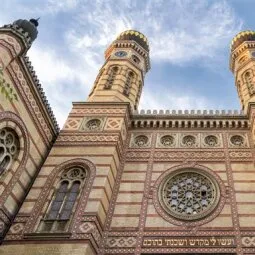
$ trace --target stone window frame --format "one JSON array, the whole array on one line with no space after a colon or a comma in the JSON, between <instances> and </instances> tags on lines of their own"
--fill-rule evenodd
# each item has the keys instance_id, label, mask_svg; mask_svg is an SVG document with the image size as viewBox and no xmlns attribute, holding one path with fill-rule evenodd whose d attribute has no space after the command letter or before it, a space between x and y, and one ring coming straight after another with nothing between
<instances>
[{"instance_id":1,"label":"stone window frame","mask_svg":"<svg viewBox=\"0 0 255 255\"><path fill-rule=\"evenodd\" d=\"M9 165L8 170L5 170L0 176L0 180L5 183L5 179L10 180L6 183L7 187L4 191L1 196L0 203L5 200L19 178L26 166L29 154L30 145L30 141L27 129L24 123L21 118L14 113L9 111L5 111L0 113L0 129L5 128L11 129L16 134L19 141L19 152L17 156L13 162Z\"/></svg>"},{"instance_id":2,"label":"stone window frame","mask_svg":"<svg viewBox=\"0 0 255 255\"><path fill-rule=\"evenodd\" d=\"M81 123L80 130L80 131L93 132L99 132L103 131L105 125L106 119L106 117L96 116L92 116L88 117L84 117ZM98 119L100 121L100 125L98 129L94 130L91 130L85 125L90 121L94 119Z\"/></svg>"},{"instance_id":3,"label":"stone window frame","mask_svg":"<svg viewBox=\"0 0 255 255\"><path fill-rule=\"evenodd\" d=\"M188 221L192 221L199 220L204 218L212 212L218 204L220 197L219 189L218 185L213 176L208 174L209 173L202 171L200 168L199 170L194 168L182 168L184 169L179 169L168 174L161 183L159 188L158 197L159 200L162 207L168 214L180 220ZM212 192L215 198L210 200L208 197L209 204L210 205L204 209L201 213L193 215L193 214L187 215L189 214L182 214L176 211L177 210L172 210L166 203L165 199L163 197L163 191L168 182L181 175L185 176L187 174L194 174L194 176L198 176L196 178L199 176L206 180L207 183L210 183L211 189L214 193ZM195 206L191 207L186 207L186 209L191 209L195 210ZM189 193L191 193L187 195L192 195L192 191L190 192L189 191L185 193ZM183 177L181 177L181 182L183 185ZM197 198L195 205L196 203L200 203ZM177 187L178 184L173 185ZM187 179L188 182L191 179ZM180 201L183 201L183 197L182 200ZM192 201L193 202L194 198Z\"/></svg>"},{"instance_id":4,"label":"stone window frame","mask_svg":"<svg viewBox=\"0 0 255 255\"><path fill-rule=\"evenodd\" d=\"M113 65L109 67L107 74L108 76L106 82L104 86L104 89L111 89L114 84L114 82L121 69L119 65Z\"/></svg>"},{"instance_id":5,"label":"stone window frame","mask_svg":"<svg viewBox=\"0 0 255 255\"><path fill-rule=\"evenodd\" d=\"M201 146L199 147L203 148L207 148L214 149L223 148L223 138L221 133L215 133L211 132L213 133L207 132L209 133L201 133ZM218 144L216 146L212 146L212 147L207 144L206 144L205 140L207 136L215 136L218 140Z\"/></svg>"},{"instance_id":6,"label":"stone window frame","mask_svg":"<svg viewBox=\"0 0 255 255\"><path fill-rule=\"evenodd\" d=\"M167 149L176 148L178 147L178 133L172 133L168 132L166 133L161 133L157 135L156 149L157 148L163 148ZM173 145L169 146L165 146L161 143L161 139L165 136L169 136L168 135L173 137L174 138L174 142Z\"/></svg>"},{"instance_id":7,"label":"stone window frame","mask_svg":"<svg viewBox=\"0 0 255 255\"><path fill-rule=\"evenodd\" d=\"M180 133L179 138L179 144L180 148L185 148L189 149L190 147L190 149L195 148L199 148L201 143L200 140L200 138L201 134L199 133ZM183 139L188 136L191 136L195 138L195 144L190 146L187 146L183 143Z\"/></svg>"},{"instance_id":8,"label":"stone window frame","mask_svg":"<svg viewBox=\"0 0 255 255\"><path fill-rule=\"evenodd\" d=\"M46 182L38 198L37 202L33 208L29 218L24 227L22 234L28 238L37 239L35 238L41 239L41 233L37 231L39 224L41 220L45 214L48 206L44 206L51 201L48 201L48 197L51 197L54 193L54 185L58 180L63 170L73 167L83 167L88 169L88 174L86 180L82 189L81 188L80 196L73 214L65 233L61 232L65 235L66 234L69 236L77 231L82 221L87 203L92 186L94 180L96 175L96 168L94 164L90 161L86 159L82 158L77 158L68 160L54 167L48 177ZM49 233L43 232L43 236L54 236L59 234L57 232Z\"/></svg>"},{"instance_id":9,"label":"stone window frame","mask_svg":"<svg viewBox=\"0 0 255 255\"><path fill-rule=\"evenodd\" d=\"M136 77L136 73L133 70L129 69L128 69L126 74L126 78L123 90L123 94L128 97L130 93L132 86L135 81Z\"/></svg>"},{"instance_id":10,"label":"stone window frame","mask_svg":"<svg viewBox=\"0 0 255 255\"><path fill-rule=\"evenodd\" d=\"M193 163L186 163L188 164L183 164L175 166L163 172L158 178L155 182L153 188L153 204L158 214L164 219L172 224L182 226L189 227L193 227L205 224L211 221L219 215L223 208L225 204L227 196L226 193L226 189L225 185L223 181L218 174L214 171L204 166ZM199 173L201 171L202 173L212 177L217 182L219 189L219 201L217 205L214 209L210 214L203 218L191 221L181 220L174 217L168 213L166 211L162 206L159 200L160 186L165 179L171 174L184 169L193 169Z\"/></svg>"},{"instance_id":11,"label":"stone window frame","mask_svg":"<svg viewBox=\"0 0 255 255\"><path fill-rule=\"evenodd\" d=\"M138 88L136 97L135 102L135 107L134 105L136 111L138 108L138 106L142 92L142 90L143 84L141 80L139 80L138 84Z\"/></svg>"},{"instance_id":12,"label":"stone window frame","mask_svg":"<svg viewBox=\"0 0 255 255\"><path fill-rule=\"evenodd\" d=\"M231 148L236 149L245 148L249 148L249 143L247 135L247 133L242 133L238 132L236 133L228 133L228 147ZM235 135L241 136L244 140L244 144L242 146L238 146L234 145L231 141L231 139L233 136L237 136Z\"/></svg>"},{"instance_id":13,"label":"stone window frame","mask_svg":"<svg viewBox=\"0 0 255 255\"><path fill-rule=\"evenodd\" d=\"M18 159L20 145L19 144L19 138L16 132L13 128L5 127L2 128L0 128L0 137L3 132L5 133L4 137L2 137L3 143L0 143L0 176L4 175L4 174L11 166L15 161L17 157ZM11 136L13 139L12 144L11 142L12 147L15 147L15 151L12 153L10 148L6 146L7 140L7 136Z\"/></svg>"},{"instance_id":14,"label":"stone window frame","mask_svg":"<svg viewBox=\"0 0 255 255\"><path fill-rule=\"evenodd\" d=\"M242 76L243 80L244 84L245 83L250 96L253 96L251 95L255 94L254 79L254 73L253 69L250 68L248 69L244 72Z\"/></svg>"},{"instance_id":15,"label":"stone window frame","mask_svg":"<svg viewBox=\"0 0 255 255\"><path fill-rule=\"evenodd\" d=\"M142 133L138 132L140 133L133 133L131 136L129 147L141 149L145 149L151 147L152 134L150 133ZM135 141L136 138L140 136L146 136L148 139L148 141L145 146L141 146L141 147L136 144Z\"/></svg>"},{"instance_id":16,"label":"stone window frame","mask_svg":"<svg viewBox=\"0 0 255 255\"><path fill-rule=\"evenodd\" d=\"M44 210L44 215L41 219L36 232L41 233L59 233L66 232L71 222L78 203L80 199L82 189L83 189L86 184L87 179L89 175L89 168L74 165L73 166L62 169L58 175L54 183L53 188L51 192L51 198L47 205L45 212ZM61 219L61 215L67 202L67 199L71 192L73 185L79 182L79 187L78 194L75 199L75 201L71 209L71 213L68 219ZM54 202L56 202L56 196L59 194L62 184L67 184L67 188L66 193L62 202L61 201L61 206L58 211L55 219L50 219L50 215L52 211ZM66 176L70 171L77 168L78 168L86 174L83 178L77 178L73 180ZM43 228L47 228L47 223L51 230L43 230Z\"/></svg>"},{"instance_id":17,"label":"stone window frame","mask_svg":"<svg viewBox=\"0 0 255 255\"><path fill-rule=\"evenodd\" d=\"M99 72L94 83L94 87L93 85L91 92L90 91L89 96L91 96L94 92L98 86L99 83L101 79L104 72L105 72L105 68L102 68Z\"/></svg>"}]
</instances>

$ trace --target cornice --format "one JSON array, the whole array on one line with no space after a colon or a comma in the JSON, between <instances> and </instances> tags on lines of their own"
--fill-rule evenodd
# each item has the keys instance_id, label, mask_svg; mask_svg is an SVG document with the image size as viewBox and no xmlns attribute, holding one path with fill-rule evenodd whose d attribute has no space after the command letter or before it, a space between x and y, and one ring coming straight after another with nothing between
<instances>
[{"instance_id":1,"label":"cornice","mask_svg":"<svg viewBox=\"0 0 255 255\"><path fill-rule=\"evenodd\" d=\"M30 76L32 80L37 93L43 104L45 110L52 124L53 129L55 134L57 134L59 131L59 127L57 121L49 103L41 85L33 67L31 61L30 61L28 56L25 56L20 58L25 67L28 72L27 72Z\"/></svg>"},{"instance_id":2,"label":"cornice","mask_svg":"<svg viewBox=\"0 0 255 255\"><path fill-rule=\"evenodd\" d=\"M235 62L236 58L246 50L248 49L255 48L255 41L246 41L244 42L240 45L233 51L231 52L230 57L229 66L231 71L234 72Z\"/></svg>"},{"instance_id":3,"label":"cornice","mask_svg":"<svg viewBox=\"0 0 255 255\"><path fill-rule=\"evenodd\" d=\"M32 43L31 39L28 34L28 33L23 30L22 28L12 24L7 24L9 25L5 25L2 27L0 27L0 31L1 31L13 34L17 36L23 43L26 51L30 48Z\"/></svg>"},{"instance_id":4,"label":"cornice","mask_svg":"<svg viewBox=\"0 0 255 255\"><path fill-rule=\"evenodd\" d=\"M106 60L109 56L109 50L115 48L115 47L120 48L131 48L133 49L139 54L143 57L144 57L146 65L146 71L148 72L150 69L150 63L149 52L148 52L141 47L138 43L132 40L115 40L107 49L105 52L105 54Z\"/></svg>"}]
</instances>

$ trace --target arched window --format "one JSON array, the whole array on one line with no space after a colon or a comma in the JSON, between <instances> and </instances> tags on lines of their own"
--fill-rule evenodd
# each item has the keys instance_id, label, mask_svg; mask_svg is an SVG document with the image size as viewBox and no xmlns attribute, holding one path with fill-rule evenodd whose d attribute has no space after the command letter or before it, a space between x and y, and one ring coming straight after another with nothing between
<instances>
[{"instance_id":1,"label":"arched window","mask_svg":"<svg viewBox=\"0 0 255 255\"><path fill-rule=\"evenodd\" d=\"M251 72L249 71L248 71L244 74L244 78L248 88L249 94L252 95L255 93L255 88L253 82L253 76Z\"/></svg>"},{"instance_id":2,"label":"arched window","mask_svg":"<svg viewBox=\"0 0 255 255\"><path fill-rule=\"evenodd\" d=\"M133 72L129 72L127 77L123 92L123 94L127 96L129 95L133 80L134 76L134 73Z\"/></svg>"},{"instance_id":3,"label":"arched window","mask_svg":"<svg viewBox=\"0 0 255 255\"><path fill-rule=\"evenodd\" d=\"M0 175L2 175L6 170L13 162L17 157L19 152L19 139L17 135L12 129L8 128L4 128L0 129Z\"/></svg>"},{"instance_id":4,"label":"arched window","mask_svg":"<svg viewBox=\"0 0 255 255\"><path fill-rule=\"evenodd\" d=\"M103 74L105 69L101 69L94 83L94 85L89 95L89 96L92 95L96 88L102 76L102 74Z\"/></svg>"},{"instance_id":5,"label":"arched window","mask_svg":"<svg viewBox=\"0 0 255 255\"><path fill-rule=\"evenodd\" d=\"M138 107L138 105L140 98L142 90L142 83L143 82L139 81L139 85L136 99L135 104L135 109L139 108Z\"/></svg>"},{"instance_id":6,"label":"arched window","mask_svg":"<svg viewBox=\"0 0 255 255\"><path fill-rule=\"evenodd\" d=\"M82 186L84 183L87 175L87 171L80 167L73 167L63 172L60 179L50 204L49 205L46 213L39 227L39 232L52 232L65 231L71 218L74 208Z\"/></svg>"},{"instance_id":7,"label":"arched window","mask_svg":"<svg viewBox=\"0 0 255 255\"><path fill-rule=\"evenodd\" d=\"M116 77L118 71L118 67L114 66L115 67L111 68L108 78L107 82L106 83L104 88L107 89L111 89L112 86Z\"/></svg>"}]
</instances>

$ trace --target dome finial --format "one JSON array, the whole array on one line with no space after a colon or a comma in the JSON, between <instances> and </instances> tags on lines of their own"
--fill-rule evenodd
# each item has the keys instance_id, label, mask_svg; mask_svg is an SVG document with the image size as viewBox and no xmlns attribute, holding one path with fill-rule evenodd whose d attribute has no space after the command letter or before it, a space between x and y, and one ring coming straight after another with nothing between
<instances>
[{"instance_id":1,"label":"dome finial","mask_svg":"<svg viewBox=\"0 0 255 255\"><path fill-rule=\"evenodd\" d=\"M38 27L39 23L38 20L39 22L40 17L36 19L33 19L33 18L29 20L31 23L35 25L35 27Z\"/></svg>"}]
</instances>

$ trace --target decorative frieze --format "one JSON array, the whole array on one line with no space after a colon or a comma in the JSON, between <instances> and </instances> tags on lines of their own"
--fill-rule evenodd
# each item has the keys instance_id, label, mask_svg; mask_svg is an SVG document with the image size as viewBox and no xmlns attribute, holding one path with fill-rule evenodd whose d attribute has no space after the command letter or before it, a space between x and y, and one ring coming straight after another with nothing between
<instances>
[{"instance_id":1,"label":"decorative frieze","mask_svg":"<svg viewBox=\"0 0 255 255\"><path fill-rule=\"evenodd\" d=\"M135 247L136 245L136 237L131 237L126 236L122 237L111 237L107 238L106 242L106 246L109 248L114 248L119 247L117 248L124 247Z\"/></svg>"},{"instance_id":2,"label":"decorative frieze","mask_svg":"<svg viewBox=\"0 0 255 255\"><path fill-rule=\"evenodd\" d=\"M245 247L255 247L255 236L244 236L246 237L242 237L242 245Z\"/></svg>"}]
</instances>

